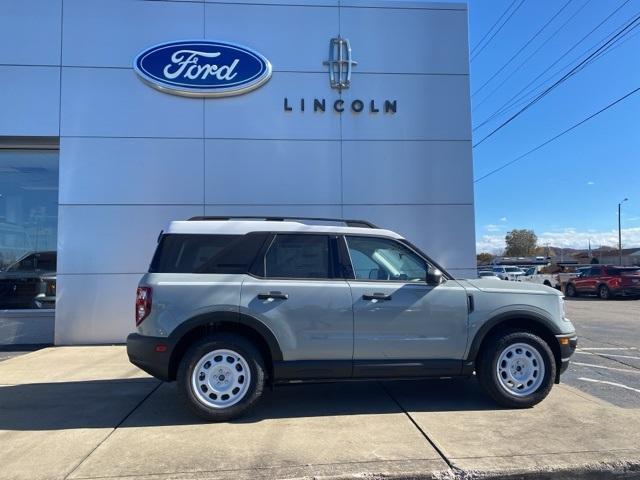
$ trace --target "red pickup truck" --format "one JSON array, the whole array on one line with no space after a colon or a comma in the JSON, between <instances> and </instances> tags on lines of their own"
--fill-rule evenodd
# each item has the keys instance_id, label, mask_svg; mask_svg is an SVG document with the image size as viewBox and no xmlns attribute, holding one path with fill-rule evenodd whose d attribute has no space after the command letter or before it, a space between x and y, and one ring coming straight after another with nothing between
<instances>
[{"instance_id":1,"label":"red pickup truck","mask_svg":"<svg viewBox=\"0 0 640 480\"><path fill-rule=\"evenodd\" d=\"M579 276L570 279L565 288L565 294L569 297L574 297L583 294L594 294L603 299L609 299L615 296L640 296L640 267L626 267L602 265L593 265L588 270L584 270Z\"/></svg>"}]
</instances>

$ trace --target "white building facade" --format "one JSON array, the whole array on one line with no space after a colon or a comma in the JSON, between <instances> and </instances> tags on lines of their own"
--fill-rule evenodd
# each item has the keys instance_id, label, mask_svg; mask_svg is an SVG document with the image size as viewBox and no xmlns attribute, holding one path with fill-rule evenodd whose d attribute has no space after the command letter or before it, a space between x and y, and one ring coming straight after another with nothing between
<instances>
[{"instance_id":1,"label":"white building facade","mask_svg":"<svg viewBox=\"0 0 640 480\"><path fill-rule=\"evenodd\" d=\"M133 306L136 283L147 269L160 230L171 220L203 215L276 215L365 219L403 234L458 277L475 272L475 246L466 4L366 0L154 1L132 0L4 0L0 27L0 71L0 188L0 244L4 266L33 251L57 250L55 309L5 305L0 307L0 334L4 343L51 342L69 344L121 342L134 327ZM221 97L184 96L159 90L141 79L132 66L137 55L155 45L184 40L215 40L249 48L268 60L273 70L269 79L247 93ZM339 59L343 55L343 78L331 78L330 63ZM351 51L344 47L329 53L332 39L348 40ZM337 87L350 68L349 84Z\"/></svg>"}]
</instances>

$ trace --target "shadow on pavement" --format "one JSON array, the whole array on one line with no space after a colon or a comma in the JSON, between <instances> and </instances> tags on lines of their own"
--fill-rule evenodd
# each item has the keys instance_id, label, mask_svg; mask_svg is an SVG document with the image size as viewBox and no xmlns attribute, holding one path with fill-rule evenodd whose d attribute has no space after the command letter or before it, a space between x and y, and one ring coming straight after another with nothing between
<instances>
[{"instance_id":1,"label":"shadow on pavement","mask_svg":"<svg viewBox=\"0 0 640 480\"><path fill-rule=\"evenodd\" d=\"M116 379L110 380L25 384L0 387L0 430L55 430L66 429L185 425L205 423L189 411L178 399L175 384L160 384L154 379ZM402 411L399 405L416 412L501 410L480 389L475 379L457 379L453 380L426 380L379 382L372 381L286 385L276 387L273 391L266 390L260 402L249 414L232 422L239 424L253 423L273 419L372 414L396 414Z\"/></svg>"}]
</instances>

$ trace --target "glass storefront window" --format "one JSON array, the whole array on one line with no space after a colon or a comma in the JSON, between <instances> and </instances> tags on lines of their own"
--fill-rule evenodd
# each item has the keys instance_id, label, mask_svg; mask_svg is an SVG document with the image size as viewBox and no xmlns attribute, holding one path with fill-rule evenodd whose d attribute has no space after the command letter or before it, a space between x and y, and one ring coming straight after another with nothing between
<instances>
[{"instance_id":1,"label":"glass storefront window","mask_svg":"<svg viewBox=\"0 0 640 480\"><path fill-rule=\"evenodd\" d=\"M57 226L58 220L58 150L22 150L0 149L0 310L31 309L50 309L55 307Z\"/></svg>"}]
</instances>

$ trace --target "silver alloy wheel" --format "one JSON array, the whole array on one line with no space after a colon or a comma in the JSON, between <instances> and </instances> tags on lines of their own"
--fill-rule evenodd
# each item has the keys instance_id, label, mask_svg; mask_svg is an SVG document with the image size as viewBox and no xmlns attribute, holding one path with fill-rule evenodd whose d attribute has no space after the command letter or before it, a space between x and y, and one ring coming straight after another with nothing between
<instances>
[{"instance_id":1,"label":"silver alloy wheel","mask_svg":"<svg viewBox=\"0 0 640 480\"><path fill-rule=\"evenodd\" d=\"M541 355L536 348L526 343L515 343L506 347L499 356L496 367L497 375L500 386L510 394L519 397L523 397L532 394L539 388L543 381L545 374L545 366Z\"/></svg>"},{"instance_id":2,"label":"silver alloy wheel","mask_svg":"<svg viewBox=\"0 0 640 480\"><path fill-rule=\"evenodd\" d=\"M192 388L198 400L206 406L217 409L227 408L234 405L244 398L248 390L251 380L251 373L247 361L235 351L226 349L218 349L204 355L197 363L191 375Z\"/></svg>"}]
</instances>

